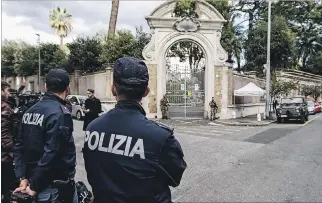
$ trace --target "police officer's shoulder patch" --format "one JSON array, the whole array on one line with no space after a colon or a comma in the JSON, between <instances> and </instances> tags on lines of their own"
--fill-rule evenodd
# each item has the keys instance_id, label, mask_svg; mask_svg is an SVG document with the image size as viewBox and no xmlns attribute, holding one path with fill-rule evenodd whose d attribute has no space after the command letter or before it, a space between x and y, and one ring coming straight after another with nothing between
<instances>
[{"instance_id":1,"label":"police officer's shoulder patch","mask_svg":"<svg viewBox=\"0 0 322 203\"><path fill-rule=\"evenodd\" d=\"M174 132L174 128L171 127L161 123L154 121L153 121L155 124L164 129L172 133Z\"/></svg>"},{"instance_id":2,"label":"police officer's shoulder patch","mask_svg":"<svg viewBox=\"0 0 322 203\"><path fill-rule=\"evenodd\" d=\"M71 113L67 107L61 104L61 108L64 114L70 114Z\"/></svg>"}]
</instances>

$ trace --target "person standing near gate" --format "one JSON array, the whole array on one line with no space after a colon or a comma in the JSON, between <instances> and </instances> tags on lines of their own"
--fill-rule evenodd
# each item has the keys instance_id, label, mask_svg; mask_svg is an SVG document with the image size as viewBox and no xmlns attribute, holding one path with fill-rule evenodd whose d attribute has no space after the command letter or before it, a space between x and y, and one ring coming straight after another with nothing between
<instances>
[{"instance_id":1,"label":"person standing near gate","mask_svg":"<svg viewBox=\"0 0 322 203\"><path fill-rule=\"evenodd\" d=\"M88 99L86 99L85 104L85 106L83 110L85 114L83 126L83 130L85 131L89 123L93 121L95 119L99 117L99 113L103 112L102 111L101 108L101 103L99 99L94 96L94 90L92 89L88 89L87 92Z\"/></svg>"},{"instance_id":2,"label":"person standing near gate","mask_svg":"<svg viewBox=\"0 0 322 203\"><path fill-rule=\"evenodd\" d=\"M278 103L276 99L274 99L273 104L273 109L275 113L276 111L276 109L278 105Z\"/></svg>"},{"instance_id":3,"label":"person standing near gate","mask_svg":"<svg viewBox=\"0 0 322 203\"><path fill-rule=\"evenodd\" d=\"M162 115L162 119L168 119L168 100L166 95L166 93L162 99L161 98L160 104Z\"/></svg>"},{"instance_id":4,"label":"person standing near gate","mask_svg":"<svg viewBox=\"0 0 322 203\"><path fill-rule=\"evenodd\" d=\"M209 104L209 105L211 109L210 119L211 121L215 119L216 119L216 113L218 109L218 107L214 99L214 97L212 97L212 99L210 103Z\"/></svg>"},{"instance_id":5,"label":"person standing near gate","mask_svg":"<svg viewBox=\"0 0 322 203\"><path fill-rule=\"evenodd\" d=\"M105 203L109 202L118 203L171 203L171 192L169 186L175 187L179 185L183 174L187 166L183 158L184 157L181 146L173 134L173 129L166 126L147 119L145 111L141 105L142 98L148 95L150 90L148 86L149 80L148 68L142 60L130 57L124 57L116 60L113 71L113 77L112 94L116 97L117 103L115 107L102 116L90 123L86 131L84 146L83 152L88 181L92 187L95 203Z\"/></svg>"}]
</instances>

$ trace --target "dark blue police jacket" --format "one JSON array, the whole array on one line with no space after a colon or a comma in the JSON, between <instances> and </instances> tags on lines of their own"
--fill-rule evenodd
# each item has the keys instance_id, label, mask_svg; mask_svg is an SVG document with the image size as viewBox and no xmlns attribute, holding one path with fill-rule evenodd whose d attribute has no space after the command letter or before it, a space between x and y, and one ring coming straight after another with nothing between
<instances>
[{"instance_id":1,"label":"dark blue police jacket","mask_svg":"<svg viewBox=\"0 0 322 203\"><path fill-rule=\"evenodd\" d=\"M94 203L106 203L111 202L116 203L147 203L158 202L167 203L171 202L171 195L169 186L175 187L179 185L184 171L186 168L186 164L183 158L184 156L180 145L173 135L173 130L167 127L149 120L145 116L144 110L138 103L130 101L120 101L116 104L116 108L111 110L102 116L91 122L86 131L83 153L84 157L88 180L93 189L94 199Z\"/></svg>"},{"instance_id":2,"label":"dark blue police jacket","mask_svg":"<svg viewBox=\"0 0 322 203\"><path fill-rule=\"evenodd\" d=\"M76 164L76 154L74 140L72 135L73 129L73 122L69 109L65 106L66 102L53 94L46 93L40 101L24 113L16 142L15 143L15 160L16 176L19 178L25 178L29 179L31 189L38 192L52 184L52 180L66 180L74 173Z\"/></svg>"}]
</instances>

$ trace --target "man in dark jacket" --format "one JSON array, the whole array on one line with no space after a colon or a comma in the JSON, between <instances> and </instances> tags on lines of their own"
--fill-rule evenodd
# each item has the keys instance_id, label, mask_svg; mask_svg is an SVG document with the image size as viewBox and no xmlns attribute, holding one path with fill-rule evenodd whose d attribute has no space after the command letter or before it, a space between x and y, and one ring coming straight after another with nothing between
<instances>
[{"instance_id":1,"label":"man in dark jacket","mask_svg":"<svg viewBox=\"0 0 322 203\"><path fill-rule=\"evenodd\" d=\"M88 180L92 188L94 195L94 203L104 203L108 202L119 203L167 203L171 202L171 194L169 186L175 187L179 185L186 165L181 147L179 143L173 134L173 129L149 120L145 117L146 113L140 104L143 97L147 96L149 92L148 84L149 80L148 70L144 62L135 58L125 57L117 60L114 67L112 93L116 97L117 101L116 107L92 122L88 127L86 131L83 153L84 157Z\"/></svg>"},{"instance_id":2,"label":"man in dark jacket","mask_svg":"<svg viewBox=\"0 0 322 203\"><path fill-rule=\"evenodd\" d=\"M100 100L95 97L94 94L94 90L92 89L88 89L87 92L88 99L86 99L85 104L85 106L83 110L85 114L83 128L84 132L85 131L89 123L93 121L94 119L98 118L98 114L102 112L101 108L101 104Z\"/></svg>"},{"instance_id":3,"label":"man in dark jacket","mask_svg":"<svg viewBox=\"0 0 322 203\"><path fill-rule=\"evenodd\" d=\"M62 200L69 203L77 203L77 195L75 189L74 179L76 163L76 155L74 139L72 135L73 129L73 122L70 111L66 106L66 97L69 91L69 75L64 69L51 69L46 77L46 87L47 91L40 101L25 112L22 119L22 122L15 145L15 162L16 176L21 179L20 187L15 190L21 192L37 197L36 201L39 202L61 203ZM68 183L62 189L56 184L57 180L65 181Z\"/></svg>"},{"instance_id":4,"label":"man in dark jacket","mask_svg":"<svg viewBox=\"0 0 322 203\"><path fill-rule=\"evenodd\" d=\"M8 194L9 196L9 190L15 181L16 179L14 171L13 160L13 127L14 127L10 117L14 113L8 101L9 94L10 95L9 91L10 85L6 82L1 82L1 179L2 177L1 184L1 193L3 196L3 203L9 203Z\"/></svg>"}]
</instances>

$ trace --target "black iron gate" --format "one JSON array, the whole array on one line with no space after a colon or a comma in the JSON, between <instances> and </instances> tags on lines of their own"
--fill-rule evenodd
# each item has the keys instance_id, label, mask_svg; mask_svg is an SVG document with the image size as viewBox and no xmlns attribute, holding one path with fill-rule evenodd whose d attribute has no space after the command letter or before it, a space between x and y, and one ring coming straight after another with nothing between
<instances>
[{"instance_id":1,"label":"black iron gate","mask_svg":"<svg viewBox=\"0 0 322 203\"><path fill-rule=\"evenodd\" d=\"M169 108L169 117L172 118L178 117L176 118L202 118L204 115L204 100L205 95L204 84L205 86L204 79L205 75L204 74L205 70L204 66L192 67L188 65L184 64L172 64L167 66L166 75L166 92L169 103L168 110Z\"/></svg>"}]
</instances>

